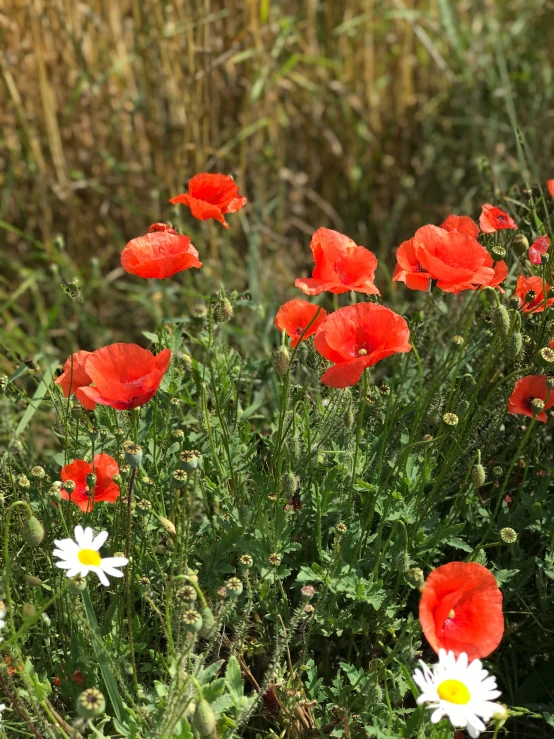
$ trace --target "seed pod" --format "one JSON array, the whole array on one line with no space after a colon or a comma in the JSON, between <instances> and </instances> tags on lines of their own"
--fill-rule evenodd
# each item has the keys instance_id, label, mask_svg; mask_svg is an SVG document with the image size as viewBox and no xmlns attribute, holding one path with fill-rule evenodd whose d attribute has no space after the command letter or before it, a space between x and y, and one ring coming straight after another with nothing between
<instances>
[{"instance_id":1,"label":"seed pod","mask_svg":"<svg viewBox=\"0 0 554 739\"><path fill-rule=\"evenodd\" d=\"M241 566L245 569L250 569L253 565L253 557L249 554L244 554L239 557L238 561Z\"/></svg>"},{"instance_id":2,"label":"seed pod","mask_svg":"<svg viewBox=\"0 0 554 739\"><path fill-rule=\"evenodd\" d=\"M554 349L548 347L542 347L535 355L534 360L535 364L541 367L548 369L554 368Z\"/></svg>"},{"instance_id":3,"label":"seed pod","mask_svg":"<svg viewBox=\"0 0 554 739\"><path fill-rule=\"evenodd\" d=\"M72 594L77 595L81 594L87 587L86 578L79 575L70 580L69 590Z\"/></svg>"},{"instance_id":4,"label":"seed pod","mask_svg":"<svg viewBox=\"0 0 554 739\"><path fill-rule=\"evenodd\" d=\"M540 398L533 398L530 403L533 414L536 415L540 414L544 409L545 405L545 401Z\"/></svg>"},{"instance_id":5,"label":"seed pod","mask_svg":"<svg viewBox=\"0 0 554 739\"><path fill-rule=\"evenodd\" d=\"M106 707L105 699L102 693L98 689L90 688L81 693L77 700L77 711L80 716L85 719L88 720L98 717L105 711Z\"/></svg>"},{"instance_id":6,"label":"seed pod","mask_svg":"<svg viewBox=\"0 0 554 739\"><path fill-rule=\"evenodd\" d=\"M71 493L75 490L76 484L73 480L67 479L69 480L64 481L62 485L63 488L66 492Z\"/></svg>"},{"instance_id":7,"label":"seed pod","mask_svg":"<svg viewBox=\"0 0 554 739\"><path fill-rule=\"evenodd\" d=\"M36 547L40 545L44 538L44 529L40 521L35 516L31 516L27 520L24 525L22 533L22 537L27 544L32 547Z\"/></svg>"},{"instance_id":8,"label":"seed pod","mask_svg":"<svg viewBox=\"0 0 554 739\"><path fill-rule=\"evenodd\" d=\"M216 726L216 718L213 709L206 699L201 699L196 707L192 721L192 725L194 729L200 737L209 737L214 733Z\"/></svg>"},{"instance_id":9,"label":"seed pod","mask_svg":"<svg viewBox=\"0 0 554 739\"><path fill-rule=\"evenodd\" d=\"M200 451L195 449L193 450L186 450L182 452L179 456L180 462L181 467L185 470L191 472L195 470L200 466L202 459L202 455Z\"/></svg>"},{"instance_id":10,"label":"seed pod","mask_svg":"<svg viewBox=\"0 0 554 739\"><path fill-rule=\"evenodd\" d=\"M499 244L492 246L490 253L494 261L498 261L503 260L506 256L506 252L507 254L506 248Z\"/></svg>"},{"instance_id":11,"label":"seed pod","mask_svg":"<svg viewBox=\"0 0 554 739\"><path fill-rule=\"evenodd\" d=\"M312 599L315 593L315 589L312 585L308 584L301 588L301 595L303 600L307 602L308 601Z\"/></svg>"},{"instance_id":12,"label":"seed pod","mask_svg":"<svg viewBox=\"0 0 554 739\"><path fill-rule=\"evenodd\" d=\"M290 361L290 354L286 346L281 346L279 349L273 352L272 359L275 370L280 377L283 377L286 373L289 367Z\"/></svg>"},{"instance_id":13,"label":"seed pod","mask_svg":"<svg viewBox=\"0 0 554 739\"><path fill-rule=\"evenodd\" d=\"M472 471L471 475L471 479L473 484L475 488L479 488L485 483L486 479L486 473L485 469L481 463L475 465Z\"/></svg>"},{"instance_id":14,"label":"seed pod","mask_svg":"<svg viewBox=\"0 0 554 739\"><path fill-rule=\"evenodd\" d=\"M505 527L500 530L500 537L503 542L507 544L514 544L517 540L517 533L513 528L509 527Z\"/></svg>"},{"instance_id":15,"label":"seed pod","mask_svg":"<svg viewBox=\"0 0 554 739\"><path fill-rule=\"evenodd\" d=\"M44 478L46 474L44 469L40 466L34 466L30 471L31 476L38 479L42 479Z\"/></svg>"},{"instance_id":16,"label":"seed pod","mask_svg":"<svg viewBox=\"0 0 554 739\"><path fill-rule=\"evenodd\" d=\"M130 465L130 467L134 469L138 469L142 461L143 455L142 449L140 445L131 441L125 441L123 444L123 450L125 453L125 462Z\"/></svg>"},{"instance_id":17,"label":"seed pod","mask_svg":"<svg viewBox=\"0 0 554 739\"><path fill-rule=\"evenodd\" d=\"M449 426L454 427L458 425L459 420L457 415L453 413L448 412L444 414L442 418L444 423Z\"/></svg>"},{"instance_id":18,"label":"seed pod","mask_svg":"<svg viewBox=\"0 0 554 739\"><path fill-rule=\"evenodd\" d=\"M498 305L493 313L493 323L494 327L502 340L508 335L510 328L510 317L508 311L504 305Z\"/></svg>"},{"instance_id":19,"label":"seed pod","mask_svg":"<svg viewBox=\"0 0 554 739\"><path fill-rule=\"evenodd\" d=\"M529 248L529 244L528 240L523 233L519 233L513 237L512 244L514 250L517 254L522 255L526 253Z\"/></svg>"},{"instance_id":20,"label":"seed pod","mask_svg":"<svg viewBox=\"0 0 554 739\"><path fill-rule=\"evenodd\" d=\"M188 477L187 472L183 469L176 469L172 474L170 482L172 487L178 489L184 487L187 481Z\"/></svg>"},{"instance_id":21,"label":"seed pod","mask_svg":"<svg viewBox=\"0 0 554 739\"><path fill-rule=\"evenodd\" d=\"M202 619L202 627L200 630L199 634L202 638L209 639L213 634L214 629L215 625L215 619L213 613L209 607L203 607L200 612Z\"/></svg>"},{"instance_id":22,"label":"seed pod","mask_svg":"<svg viewBox=\"0 0 554 739\"><path fill-rule=\"evenodd\" d=\"M243 590L243 585L241 581L235 577L231 577L226 583L227 594L231 597L238 598L242 594Z\"/></svg>"},{"instance_id":23,"label":"seed pod","mask_svg":"<svg viewBox=\"0 0 554 739\"><path fill-rule=\"evenodd\" d=\"M96 485L97 481L97 476L93 473L88 473L85 478L86 484L89 489L93 489Z\"/></svg>"},{"instance_id":24,"label":"seed pod","mask_svg":"<svg viewBox=\"0 0 554 739\"><path fill-rule=\"evenodd\" d=\"M193 609L189 609L183 613L182 619L186 630L191 633L195 633L199 632L202 627L203 623L202 617L200 613Z\"/></svg>"},{"instance_id":25,"label":"seed pod","mask_svg":"<svg viewBox=\"0 0 554 739\"><path fill-rule=\"evenodd\" d=\"M22 474L17 476L17 484L20 488L24 489L28 489L30 486L30 482L26 475Z\"/></svg>"}]
</instances>

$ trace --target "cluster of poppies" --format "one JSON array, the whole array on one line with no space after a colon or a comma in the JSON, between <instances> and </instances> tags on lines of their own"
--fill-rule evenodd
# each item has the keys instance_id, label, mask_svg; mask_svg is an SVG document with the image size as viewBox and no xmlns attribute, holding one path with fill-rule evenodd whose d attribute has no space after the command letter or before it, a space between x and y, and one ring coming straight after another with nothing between
<instances>
[{"instance_id":1,"label":"cluster of poppies","mask_svg":"<svg viewBox=\"0 0 554 739\"><path fill-rule=\"evenodd\" d=\"M420 620L423 632L432 649L439 655L439 661L431 670L423 661L414 674L414 680L422 692L418 699L418 704L426 704L432 711L431 720L434 724L446 716L454 727L465 728L474 739L486 729L485 723L495 716L503 716L505 709L493 701L500 696L495 678L483 669L481 659L490 655L500 643L504 629L501 592L493 575L479 563L452 562L433 570L425 583L419 609Z\"/></svg>"}]
</instances>

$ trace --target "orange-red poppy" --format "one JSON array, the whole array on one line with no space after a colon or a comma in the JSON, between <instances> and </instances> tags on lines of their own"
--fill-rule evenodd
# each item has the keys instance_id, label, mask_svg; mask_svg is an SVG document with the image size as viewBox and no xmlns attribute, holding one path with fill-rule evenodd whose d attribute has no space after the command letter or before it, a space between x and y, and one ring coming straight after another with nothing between
<instances>
[{"instance_id":1,"label":"orange-red poppy","mask_svg":"<svg viewBox=\"0 0 554 739\"><path fill-rule=\"evenodd\" d=\"M493 261L484 247L473 237L453 231L449 232L432 225L426 225L419 229L413 237L413 245L416 257L424 270L437 280L437 287L443 291L457 294L463 290L474 289L481 285L487 285L494 280L495 273L491 266L485 266Z\"/></svg>"},{"instance_id":2,"label":"orange-red poppy","mask_svg":"<svg viewBox=\"0 0 554 739\"><path fill-rule=\"evenodd\" d=\"M537 416L537 420L547 423L547 416L545 411L554 406L554 390L549 390L546 375L529 375L517 381L508 402L508 412L515 415L524 415L532 418L536 413L531 403L535 399L540 399L545 403L544 408Z\"/></svg>"},{"instance_id":3,"label":"orange-red poppy","mask_svg":"<svg viewBox=\"0 0 554 739\"><path fill-rule=\"evenodd\" d=\"M425 584L419 608L419 616L423 632L432 648L438 653L441 648L453 652L457 656L463 652L467 653L469 660L487 657L500 643L504 629L504 620L502 610L502 596L494 576L483 566L477 563L452 562L437 568L431 572Z\"/></svg>"},{"instance_id":4,"label":"orange-red poppy","mask_svg":"<svg viewBox=\"0 0 554 739\"><path fill-rule=\"evenodd\" d=\"M171 226L161 223L151 225L147 234L133 239L127 243L121 255L121 263L125 271L143 278L167 279L179 272L195 267L200 268L203 264L199 261L197 249L192 245L189 237L178 233Z\"/></svg>"},{"instance_id":5,"label":"orange-red poppy","mask_svg":"<svg viewBox=\"0 0 554 739\"><path fill-rule=\"evenodd\" d=\"M399 247L396 254L397 264L392 279L395 281L401 281L405 283L408 288L421 291L428 291L432 277L421 265L414 249L414 238L402 243Z\"/></svg>"},{"instance_id":6,"label":"orange-red poppy","mask_svg":"<svg viewBox=\"0 0 554 739\"><path fill-rule=\"evenodd\" d=\"M141 406L148 402L158 390L171 358L171 350L165 349L156 356L136 344L116 343L97 350L86 359L85 369L94 386L80 389L91 401L120 410L126 410Z\"/></svg>"},{"instance_id":7,"label":"orange-red poppy","mask_svg":"<svg viewBox=\"0 0 554 739\"><path fill-rule=\"evenodd\" d=\"M311 278L298 278L294 285L309 295L317 295L326 291L338 294L353 291L376 295L380 294L374 283L375 272L378 263L373 253L364 247L356 245L350 238L336 231L325 228L320 228L313 234L310 245L313 255L315 266Z\"/></svg>"},{"instance_id":8,"label":"orange-red poppy","mask_svg":"<svg viewBox=\"0 0 554 739\"><path fill-rule=\"evenodd\" d=\"M306 339L313 334L327 315L325 309L301 299L296 299L287 302L280 308L276 315L274 323L277 328L281 331L285 331L292 340L291 346L295 348L300 339L302 333L314 318L317 313L317 316L304 335L302 340Z\"/></svg>"},{"instance_id":9,"label":"orange-red poppy","mask_svg":"<svg viewBox=\"0 0 554 739\"><path fill-rule=\"evenodd\" d=\"M529 251L528 253L529 259L533 264L538 265L542 265L542 254L546 254L550 245L550 237L547 235L543 235L533 242L533 244L529 247Z\"/></svg>"},{"instance_id":10,"label":"orange-red poppy","mask_svg":"<svg viewBox=\"0 0 554 739\"><path fill-rule=\"evenodd\" d=\"M227 228L230 228L224 218L224 214L238 212L247 202L247 198L240 195L238 186L230 176L219 174L200 173L194 176L188 183L188 192L180 194L169 200L171 204L184 204L189 207L193 216L199 220L216 219Z\"/></svg>"},{"instance_id":11,"label":"orange-red poppy","mask_svg":"<svg viewBox=\"0 0 554 739\"><path fill-rule=\"evenodd\" d=\"M499 230L508 229L513 229L517 230L517 226L513 219L504 211L499 208L487 203L482 206L482 212L479 221L480 229L485 233L493 233Z\"/></svg>"},{"instance_id":12,"label":"orange-red poppy","mask_svg":"<svg viewBox=\"0 0 554 739\"><path fill-rule=\"evenodd\" d=\"M336 388L343 388L354 385L360 380L363 370L394 354L411 351L409 327L403 317L384 306L371 303L359 303L354 305L341 308L328 316L320 325L315 335L314 346L319 353L334 364L320 379L324 384Z\"/></svg>"},{"instance_id":13,"label":"orange-red poppy","mask_svg":"<svg viewBox=\"0 0 554 739\"><path fill-rule=\"evenodd\" d=\"M63 395L67 398L75 392L76 397L87 410L94 410L96 403L87 397L80 389L91 384L91 380L85 370L85 362L92 353L82 350L71 355L64 364L62 374L54 382L62 387Z\"/></svg>"},{"instance_id":14,"label":"orange-red poppy","mask_svg":"<svg viewBox=\"0 0 554 739\"><path fill-rule=\"evenodd\" d=\"M523 275L519 275L514 294L520 301L520 306L523 312L528 313L539 313L544 311L545 305L545 294L542 287L546 287L546 294L550 291L551 287L548 283L544 283L541 277L536 275L527 277ZM546 303L546 307L550 307L554 302L554 298L547 298Z\"/></svg>"},{"instance_id":15,"label":"orange-red poppy","mask_svg":"<svg viewBox=\"0 0 554 739\"><path fill-rule=\"evenodd\" d=\"M501 293L506 292L499 285L505 280L508 275L508 266L506 262L502 260L495 262L489 252L485 250L486 254L484 263L484 267L493 269L494 274L490 281L478 287L497 287Z\"/></svg>"},{"instance_id":16,"label":"orange-red poppy","mask_svg":"<svg viewBox=\"0 0 554 739\"><path fill-rule=\"evenodd\" d=\"M92 463L81 460L77 460L63 467L60 474L62 482L70 479L76 484L73 492L69 493L62 488L60 492L63 499L72 501L84 512L90 512L95 504L99 502L107 502L114 503L120 495L120 488L113 480L114 476L120 473L117 462L108 454L96 454ZM96 485L91 490L87 485L86 476L93 473L96 477Z\"/></svg>"},{"instance_id":17,"label":"orange-red poppy","mask_svg":"<svg viewBox=\"0 0 554 739\"><path fill-rule=\"evenodd\" d=\"M548 179L546 185L547 183L547 188L550 195L554 198L554 179Z\"/></svg>"},{"instance_id":18,"label":"orange-red poppy","mask_svg":"<svg viewBox=\"0 0 554 739\"><path fill-rule=\"evenodd\" d=\"M474 220L467 216L459 216L451 213L443 222L439 227L450 232L455 232L465 234L471 236L476 239L478 238L480 232L480 228Z\"/></svg>"}]
</instances>

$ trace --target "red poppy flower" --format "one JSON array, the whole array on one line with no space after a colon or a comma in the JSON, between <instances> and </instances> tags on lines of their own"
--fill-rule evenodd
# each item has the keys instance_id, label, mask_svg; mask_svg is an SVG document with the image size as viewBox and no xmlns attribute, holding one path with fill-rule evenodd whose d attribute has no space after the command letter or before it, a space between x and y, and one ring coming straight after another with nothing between
<instances>
[{"instance_id":1,"label":"red poppy flower","mask_svg":"<svg viewBox=\"0 0 554 739\"><path fill-rule=\"evenodd\" d=\"M500 287L500 283L504 281L508 275L508 264L503 260L495 262L489 252L485 250L486 254L484 264L485 267L492 268L494 272L493 276L490 281L480 286L481 288L486 287L497 287L501 293L505 292L503 288Z\"/></svg>"},{"instance_id":2,"label":"red poppy flower","mask_svg":"<svg viewBox=\"0 0 554 739\"><path fill-rule=\"evenodd\" d=\"M91 384L91 380L85 370L85 363L87 359L92 353L82 350L71 355L64 364L62 374L54 382L62 387L63 395L67 398L75 392L76 397L87 410L94 410L96 403L82 393L81 388Z\"/></svg>"},{"instance_id":3,"label":"red poppy flower","mask_svg":"<svg viewBox=\"0 0 554 739\"><path fill-rule=\"evenodd\" d=\"M550 245L550 237L547 235L543 235L536 240L529 248L528 255L531 262L536 265L542 265L541 255L547 253L548 249Z\"/></svg>"},{"instance_id":4,"label":"red poppy flower","mask_svg":"<svg viewBox=\"0 0 554 739\"><path fill-rule=\"evenodd\" d=\"M428 291L432 277L421 265L414 249L414 238L402 243L398 249L396 254L397 264L393 276L393 281L401 281L405 283L407 287L414 290Z\"/></svg>"},{"instance_id":5,"label":"red poppy flower","mask_svg":"<svg viewBox=\"0 0 554 739\"><path fill-rule=\"evenodd\" d=\"M487 285L494 279L495 271L488 265L493 261L488 253L476 239L470 236L453 231L449 232L432 225L428 225L419 229L414 236L413 241L414 250L417 258L424 269L434 279L438 280L437 287L443 291L457 294L463 290L474 289L480 285Z\"/></svg>"},{"instance_id":6,"label":"red poppy flower","mask_svg":"<svg viewBox=\"0 0 554 739\"><path fill-rule=\"evenodd\" d=\"M300 278L295 281L295 286L310 295L317 295L326 291L338 294L353 291L376 295L380 294L374 283L375 271L378 263L373 253L364 247L356 245L350 238L336 231L325 228L320 228L313 234L310 245L315 263L315 267L312 273L312 278Z\"/></svg>"},{"instance_id":7,"label":"red poppy flower","mask_svg":"<svg viewBox=\"0 0 554 739\"><path fill-rule=\"evenodd\" d=\"M519 298L521 302L520 306L524 313L539 313L544 311L545 305L545 296L543 290L543 279L539 276L531 276L527 277L520 275L517 281L514 295ZM546 307L550 307L554 302L554 298L548 298L546 302ZM547 294L550 291L551 287L547 282L545 285Z\"/></svg>"},{"instance_id":8,"label":"red poppy flower","mask_svg":"<svg viewBox=\"0 0 554 739\"><path fill-rule=\"evenodd\" d=\"M171 227L161 222L151 225L147 234L129 241L121 253L121 263L124 269L129 273L145 278L167 279L177 273L193 267L200 268L203 264L199 261L197 249L192 245L189 237L178 233Z\"/></svg>"},{"instance_id":9,"label":"red poppy flower","mask_svg":"<svg viewBox=\"0 0 554 739\"><path fill-rule=\"evenodd\" d=\"M62 468L60 476L62 481L71 480L75 482L75 488L71 494L62 488L60 492L63 499L72 501L84 512L89 512L93 509L93 505L99 502L107 502L114 503L120 495L120 488L113 480L114 476L120 473L117 462L107 454L96 454L92 463L81 460L76 460ZM88 489L86 478L91 473L96 474L96 484L93 491Z\"/></svg>"},{"instance_id":10,"label":"red poppy flower","mask_svg":"<svg viewBox=\"0 0 554 739\"><path fill-rule=\"evenodd\" d=\"M474 220L467 216L460 216L453 214L446 218L440 226L440 228L450 232L455 232L471 236L476 239L478 238L480 231L479 227Z\"/></svg>"},{"instance_id":11,"label":"red poppy flower","mask_svg":"<svg viewBox=\"0 0 554 739\"><path fill-rule=\"evenodd\" d=\"M537 420L547 423L547 416L545 411L554 406L554 391L549 390L547 386L547 375L531 375L522 378L516 382L514 389L508 401L508 412L515 415L524 415L530 417L534 416L533 408L531 404L533 400L537 398L545 402L544 409L537 416Z\"/></svg>"},{"instance_id":12,"label":"red poppy flower","mask_svg":"<svg viewBox=\"0 0 554 739\"><path fill-rule=\"evenodd\" d=\"M304 335L303 340L314 334L316 330L327 314L324 309L300 299L296 299L287 302L278 311L274 322L276 327L281 331L285 331L292 340L291 346L296 347L302 333L318 312L318 315Z\"/></svg>"},{"instance_id":13,"label":"red poppy flower","mask_svg":"<svg viewBox=\"0 0 554 739\"><path fill-rule=\"evenodd\" d=\"M199 220L216 219L227 228L230 228L224 218L224 214L238 212L247 202L247 197L240 196L238 187L232 178L226 175L202 173L194 176L188 183L188 192L180 194L168 201L173 204L183 203L189 207L193 216Z\"/></svg>"},{"instance_id":14,"label":"red poppy flower","mask_svg":"<svg viewBox=\"0 0 554 739\"><path fill-rule=\"evenodd\" d=\"M360 303L341 308L328 316L319 326L314 339L314 344L317 351L334 364L320 379L324 384L336 388L342 388L354 385L358 382L364 369L373 365L387 357L400 352L407 352L411 350L409 329L405 319L385 306L371 303Z\"/></svg>"},{"instance_id":15,"label":"red poppy flower","mask_svg":"<svg viewBox=\"0 0 554 739\"><path fill-rule=\"evenodd\" d=\"M441 648L453 652L457 656L463 652L467 653L469 660L486 657L499 645L504 629L504 621L502 611L502 596L494 576L484 567L477 563L452 562L437 568L431 572L425 584L419 608L419 616L423 632L432 648L438 653Z\"/></svg>"},{"instance_id":16,"label":"red poppy flower","mask_svg":"<svg viewBox=\"0 0 554 739\"><path fill-rule=\"evenodd\" d=\"M547 183L547 188L550 195L554 198L554 179L548 179L546 185Z\"/></svg>"},{"instance_id":17,"label":"red poppy flower","mask_svg":"<svg viewBox=\"0 0 554 739\"><path fill-rule=\"evenodd\" d=\"M136 344L116 343L97 350L87 358L85 368L94 385L80 390L90 399L102 405L106 405L119 410L126 410L141 406L148 402L158 390L171 358L171 350L165 349L156 356Z\"/></svg>"},{"instance_id":18,"label":"red poppy flower","mask_svg":"<svg viewBox=\"0 0 554 739\"><path fill-rule=\"evenodd\" d=\"M490 204L484 204L482 207L482 212L479 221L480 227L483 233L493 233L499 230L508 229L513 229L517 230L517 226L512 218L504 211Z\"/></svg>"}]
</instances>

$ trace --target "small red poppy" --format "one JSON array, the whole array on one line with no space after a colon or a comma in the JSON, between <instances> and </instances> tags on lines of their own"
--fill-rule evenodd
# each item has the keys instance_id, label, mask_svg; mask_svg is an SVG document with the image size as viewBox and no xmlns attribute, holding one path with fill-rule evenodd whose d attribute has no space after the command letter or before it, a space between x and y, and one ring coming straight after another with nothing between
<instances>
[{"instance_id":1,"label":"small red poppy","mask_svg":"<svg viewBox=\"0 0 554 739\"><path fill-rule=\"evenodd\" d=\"M149 231L146 235L135 238L128 242L121 255L121 263L125 271L143 278L166 279L180 272L193 267L200 268L203 264L199 261L197 249L192 245L189 237L181 234L167 224L157 223L150 226Z\"/></svg>"},{"instance_id":2,"label":"small red poppy","mask_svg":"<svg viewBox=\"0 0 554 739\"><path fill-rule=\"evenodd\" d=\"M438 281L437 287L446 292L457 294L463 290L472 290L481 285L487 285L494 279L495 273L492 267L486 265L492 263L492 259L488 253L476 239L470 236L453 231L449 232L432 225L426 225L418 230L414 236L413 241L414 250L417 258L425 271Z\"/></svg>"},{"instance_id":3,"label":"small red poppy","mask_svg":"<svg viewBox=\"0 0 554 739\"><path fill-rule=\"evenodd\" d=\"M414 248L414 238L402 243L399 247L396 254L397 264L392 279L395 281L401 281L405 283L407 287L413 290L428 291L431 281L431 276L420 263Z\"/></svg>"},{"instance_id":4,"label":"small red poppy","mask_svg":"<svg viewBox=\"0 0 554 739\"><path fill-rule=\"evenodd\" d=\"M550 245L550 237L547 235L541 235L529 248L528 256L531 262L536 265L541 265L542 263L541 255L546 254Z\"/></svg>"},{"instance_id":5,"label":"small red poppy","mask_svg":"<svg viewBox=\"0 0 554 739\"><path fill-rule=\"evenodd\" d=\"M337 388L343 388L354 385L359 381L364 369L373 365L387 357L400 352L411 351L409 327L403 317L384 306L371 303L359 303L354 305L341 308L328 316L319 326L314 339L314 346L319 353L334 364L321 378L323 384Z\"/></svg>"},{"instance_id":6,"label":"small red poppy","mask_svg":"<svg viewBox=\"0 0 554 739\"><path fill-rule=\"evenodd\" d=\"M515 415L524 415L530 417L535 415L534 410L531 404L534 399L539 399L545 402L544 409L537 416L537 420L546 423L547 417L545 411L554 406L554 390L548 390L546 375L531 375L522 378L516 382L514 389L508 401L508 412Z\"/></svg>"},{"instance_id":7,"label":"small red poppy","mask_svg":"<svg viewBox=\"0 0 554 739\"><path fill-rule=\"evenodd\" d=\"M216 219L227 228L230 228L224 218L224 214L238 212L247 202L247 198L240 195L238 187L233 179L227 175L217 174L201 173L194 176L188 183L188 192L180 194L168 201L172 204L184 204L189 207L193 216L199 220Z\"/></svg>"},{"instance_id":8,"label":"small red poppy","mask_svg":"<svg viewBox=\"0 0 554 739\"><path fill-rule=\"evenodd\" d=\"M75 670L73 674L73 681L79 685L83 684L84 678L84 674L79 670Z\"/></svg>"},{"instance_id":9,"label":"small red poppy","mask_svg":"<svg viewBox=\"0 0 554 739\"><path fill-rule=\"evenodd\" d=\"M82 350L71 355L64 364L62 374L54 382L62 387L63 395L67 398L75 392L76 397L87 410L94 410L96 403L82 393L81 388L91 384L91 380L85 370L85 362L92 353Z\"/></svg>"},{"instance_id":10,"label":"small red poppy","mask_svg":"<svg viewBox=\"0 0 554 739\"><path fill-rule=\"evenodd\" d=\"M326 291L337 294L353 291L376 295L380 294L374 283L375 272L378 263L373 253L364 247L356 245L350 238L336 231L325 228L320 228L313 234L310 245L313 254L315 265L311 278L298 278L294 285L309 295L317 295Z\"/></svg>"},{"instance_id":11,"label":"small red poppy","mask_svg":"<svg viewBox=\"0 0 554 739\"><path fill-rule=\"evenodd\" d=\"M85 369L94 385L81 390L91 401L120 410L128 410L145 404L154 396L170 363L171 349L165 349L156 356L136 344L116 343L97 350L86 359Z\"/></svg>"},{"instance_id":12,"label":"small red poppy","mask_svg":"<svg viewBox=\"0 0 554 739\"><path fill-rule=\"evenodd\" d=\"M467 216L460 216L453 214L447 217L439 227L450 232L455 232L468 235L476 239L478 238L480 231L479 227L474 220Z\"/></svg>"},{"instance_id":13,"label":"small red poppy","mask_svg":"<svg viewBox=\"0 0 554 739\"><path fill-rule=\"evenodd\" d=\"M326 310L301 299L296 299L287 302L278 311L274 322L276 327L281 331L285 331L292 340L291 346L295 348L300 339L300 335L312 320L317 313L317 316L304 335L303 340L314 334L316 330L327 314Z\"/></svg>"},{"instance_id":14,"label":"small red poppy","mask_svg":"<svg viewBox=\"0 0 554 739\"><path fill-rule=\"evenodd\" d=\"M510 229L517 230L517 226L513 219L503 210L490 204L484 204L482 207L482 212L479 221L480 227L483 233L493 233L499 230Z\"/></svg>"},{"instance_id":15,"label":"small red poppy","mask_svg":"<svg viewBox=\"0 0 554 739\"><path fill-rule=\"evenodd\" d=\"M114 503L120 495L120 488L113 480L114 476L120 473L117 462L107 454L96 454L92 463L81 460L76 460L62 468L60 475L61 481L72 480L75 484L75 488L71 494L62 488L60 492L63 499L72 501L84 512L91 512L95 503L106 502ZM93 490L88 489L86 478L91 473L96 474L96 483Z\"/></svg>"},{"instance_id":16,"label":"small red poppy","mask_svg":"<svg viewBox=\"0 0 554 739\"><path fill-rule=\"evenodd\" d=\"M545 305L545 295L542 287L546 287L546 294L550 291L551 287L547 282L544 286L541 276L528 276L520 275L517 281L514 295L520 299L520 307L524 313L539 313L544 311ZM554 298L547 298L546 303L547 308L551 306L554 302Z\"/></svg>"},{"instance_id":17,"label":"small red poppy","mask_svg":"<svg viewBox=\"0 0 554 739\"><path fill-rule=\"evenodd\" d=\"M419 616L423 632L432 648L438 653L441 648L453 652L457 656L463 652L467 653L469 660L487 657L500 643L504 629L504 622L502 610L502 596L494 576L484 567L477 563L452 562L437 568L431 572L425 584L419 608Z\"/></svg>"},{"instance_id":18,"label":"small red poppy","mask_svg":"<svg viewBox=\"0 0 554 739\"><path fill-rule=\"evenodd\" d=\"M547 183L547 188L550 195L554 198L554 179L548 179L546 185Z\"/></svg>"}]
</instances>

